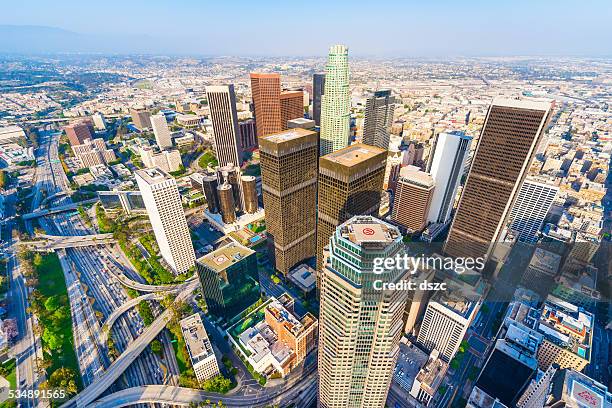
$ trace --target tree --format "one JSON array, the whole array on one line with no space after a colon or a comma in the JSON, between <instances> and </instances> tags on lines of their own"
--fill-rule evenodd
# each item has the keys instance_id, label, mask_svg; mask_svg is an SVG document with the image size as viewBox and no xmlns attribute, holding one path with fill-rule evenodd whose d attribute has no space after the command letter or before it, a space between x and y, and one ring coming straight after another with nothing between
<instances>
[{"instance_id":1,"label":"tree","mask_svg":"<svg viewBox=\"0 0 612 408\"><path fill-rule=\"evenodd\" d=\"M4 170L0 170L0 189L4 189L7 184L8 184L8 176L7 176L5 171Z\"/></svg>"},{"instance_id":2,"label":"tree","mask_svg":"<svg viewBox=\"0 0 612 408\"><path fill-rule=\"evenodd\" d=\"M48 382L49 388L54 389L62 389L66 391L69 395L75 395L78 391L76 383L76 373L72 369L61 367L53 372L49 378Z\"/></svg>"},{"instance_id":3,"label":"tree","mask_svg":"<svg viewBox=\"0 0 612 408\"><path fill-rule=\"evenodd\" d=\"M157 339L156 339L152 341L150 347L151 347L151 351L158 355L161 355L162 351L162 343Z\"/></svg>"},{"instance_id":4,"label":"tree","mask_svg":"<svg viewBox=\"0 0 612 408\"><path fill-rule=\"evenodd\" d=\"M220 375L207 379L203 384L203 389L210 392L227 393L231 388L232 384L230 380Z\"/></svg>"},{"instance_id":5,"label":"tree","mask_svg":"<svg viewBox=\"0 0 612 408\"><path fill-rule=\"evenodd\" d=\"M53 312L58 309L60 305L60 301L59 296L55 295L56 296L52 296L45 301L44 306L47 311L52 312Z\"/></svg>"},{"instance_id":6,"label":"tree","mask_svg":"<svg viewBox=\"0 0 612 408\"><path fill-rule=\"evenodd\" d=\"M43 332L43 336L42 337L49 350L57 350L61 348L62 344L62 339L55 332L48 328L45 328Z\"/></svg>"}]
</instances>

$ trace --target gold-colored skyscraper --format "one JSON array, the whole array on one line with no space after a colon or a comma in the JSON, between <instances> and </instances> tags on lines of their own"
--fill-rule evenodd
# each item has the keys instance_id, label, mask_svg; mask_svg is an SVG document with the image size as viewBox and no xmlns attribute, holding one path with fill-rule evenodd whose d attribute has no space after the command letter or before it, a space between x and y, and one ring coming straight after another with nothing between
<instances>
[{"instance_id":1,"label":"gold-colored skyscraper","mask_svg":"<svg viewBox=\"0 0 612 408\"><path fill-rule=\"evenodd\" d=\"M497 97L489 108L470 170L455 217L452 224L444 250L447 255L459 257L488 257L505 225L512 205L525 178L528 170L551 114L552 106L551 102L502 99Z\"/></svg>"},{"instance_id":2,"label":"gold-colored skyscraper","mask_svg":"<svg viewBox=\"0 0 612 408\"><path fill-rule=\"evenodd\" d=\"M355 144L319 158L318 199L317 242L317 270L321 271L323 256L323 249L328 243L337 226L356 215L378 215L387 155L386 151L377 147L361 144Z\"/></svg>"},{"instance_id":3,"label":"gold-colored skyscraper","mask_svg":"<svg viewBox=\"0 0 612 408\"><path fill-rule=\"evenodd\" d=\"M262 175L262 188L268 237L274 249L276 269L286 275L293 266L315 255L316 235L316 206L318 137L316 132L297 128L259 138L260 160Z\"/></svg>"}]
</instances>

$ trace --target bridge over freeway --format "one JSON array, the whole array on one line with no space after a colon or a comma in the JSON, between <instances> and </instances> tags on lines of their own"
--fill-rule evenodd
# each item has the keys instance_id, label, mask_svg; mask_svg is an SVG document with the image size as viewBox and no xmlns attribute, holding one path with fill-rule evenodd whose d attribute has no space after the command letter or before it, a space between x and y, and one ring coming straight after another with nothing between
<instances>
[{"instance_id":1,"label":"bridge over freeway","mask_svg":"<svg viewBox=\"0 0 612 408\"><path fill-rule=\"evenodd\" d=\"M26 246L35 251L51 251L59 249L73 248L111 244L116 243L116 241L112 234L100 234L76 236L57 236L41 234L37 236L41 239L30 241L21 241L20 245Z\"/></svg>"},{"instance_id":2,"label":"bridge over freeway","mask_svg":"<svg viewBox=\"0 0 612 408\"><path fill-rule=\"evenodd\" d=\"M95 198L82 201L76 203L72 203L51 208L42 210L38 210L27 214L22 215L22 220L29 220L44 216L50 215L63 212L76 210L80 205L88 204L97 202L99 198Z\"/></svg>"}]
</instances>

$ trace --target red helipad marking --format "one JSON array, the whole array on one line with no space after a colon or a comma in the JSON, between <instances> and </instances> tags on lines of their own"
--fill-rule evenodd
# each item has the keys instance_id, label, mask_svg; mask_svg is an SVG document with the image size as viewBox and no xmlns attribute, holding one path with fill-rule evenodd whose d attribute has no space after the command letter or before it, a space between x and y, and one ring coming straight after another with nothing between
<instances>
[{"instance_id":1,"label":"red helipad marking","mask_svg":"<svg viewBox=\"0 0 612 408\"><path fill-rule=\"evenodd\" d=\"M376 234L375 233L375 231L371 228L364 228L362 231L363 234L368 236Z\"/></svg>"}]
</instances>

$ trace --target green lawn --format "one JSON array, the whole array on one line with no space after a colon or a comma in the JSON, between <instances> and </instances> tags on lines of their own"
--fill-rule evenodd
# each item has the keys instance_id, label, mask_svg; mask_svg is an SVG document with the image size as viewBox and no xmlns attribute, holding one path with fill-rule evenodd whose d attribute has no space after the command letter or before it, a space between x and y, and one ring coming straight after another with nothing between
<instances>
[{"instance_id":1,"label":"green lawn","mask_svg":"<svg viewBox=\"0 0 612 408\"><path fill-rule=\"evenodd\" d=\"M61 347L46 355L52 362L51 367L46 371L49 375L59 368L64 367L72 369L78 374L80 371L74 345L72 329L72 322L70 317L61 321L59 325L54 324L52 318L52 314L44 314L39 315L43 328L53 328L57 336L61 338ZM59 307L65 307L70 308L67 290L65 283L63 271L57 255L54 253L43 255L42 262L37 268L39 279L36 289L41 293L44 299L47 299L57 295L59 301ZM77 386L81 391L82 387L82 381L80 375L77 375Z\"/></svg>"},{"instance_id":2,"label":"green lawn","mask_svg":"<svg viewBox=\"0 0 612 408\"><path fill-rule=\"evenodd\" d=\"M218 162L214 155L214 154L211 150L207 150L209 151L204 152L198 161L198 164L201 168L205 169L207 168L209 164L213 167L218 166Z\"/></svg>"}]
</instances>

